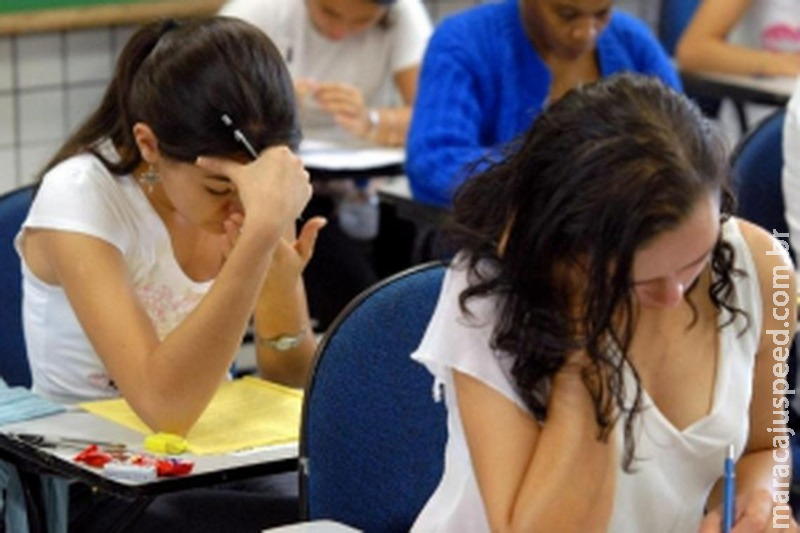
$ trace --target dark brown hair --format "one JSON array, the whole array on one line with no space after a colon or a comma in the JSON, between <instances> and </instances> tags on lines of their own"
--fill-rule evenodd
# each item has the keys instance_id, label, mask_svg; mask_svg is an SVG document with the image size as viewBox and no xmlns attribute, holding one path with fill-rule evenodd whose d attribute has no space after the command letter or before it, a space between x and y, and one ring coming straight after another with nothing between
<instances>
[{"instance_id":1,"label":"dark brown hair","mask_svg":"<svg viewBox=\"0 0 800 533\"><path fill-rule=\"evenodd\" d=\"M632 266L635 253L660 234L678 226L705 195L719 196L722 221L728 218L734 206L729 188L726 148L719 135L691 101L654 79L625 73L571 91L544 112L508 156L467 181L455 194L454 213L457 245L461 247L474 283L461 294L461 308L467 313L469 299L494 294L500 302L492 340L494 350L513 357L512 374L521 397L539 420L546 417L548 384L569 353L582 349L591 361L583 379L593 399L601 439L607 437L619 417L623 417L626 440L625 468L630 467L634 452L632 421L640 408L641 386L627 356L634 320ZM716 308L730 312L729 322L739 313L747 315L733 304L733 248L720 238L712 253L713 280L709 295ZM626 365L637 379L635 398L626 398L622 376ZM564 272L581 273L581 288L577 288Z\"/></svg>"},{"instance_id":2,"label":"dark brown hair","mask_svg":"<svg viewBox=\"0 0 800 533\"><path fill-rule=\"evenodd\" d=\"M157 137L161 154L178 161L192 162L200 155L233 156L242 154L243 150L221 119L222 114L228 114L258 151L274 145L285 144L295 147L300 138L295 114L294 95L290 76L277 49L264 33L246 22L227 17L214 17L180 23L172 20L152 23L141 27L129 40L118 58L114 75L99 106L68 139L46 166L42 175L58 163L78 153L90 152L96 155L112 173L119 175L131 173L142 161L132 133L133 125L138 122L148 124ZM103 140L110 140L119 151L120 161L110 161L99 152L98 147Z\"/></svg>"}]
</instances>

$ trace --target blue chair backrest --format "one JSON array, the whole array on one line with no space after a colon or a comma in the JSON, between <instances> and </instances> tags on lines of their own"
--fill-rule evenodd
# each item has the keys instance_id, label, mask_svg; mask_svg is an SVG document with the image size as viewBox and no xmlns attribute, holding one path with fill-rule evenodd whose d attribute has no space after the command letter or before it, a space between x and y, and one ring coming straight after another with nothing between
<instances>
[{"instance_id":1,"label":"blue chair backrest","mask_svg":"<svg viewBox=\"0 0 800 533\"><path fill-rule=\"evenodd\" d=\"M669 55L674 56L676 46L682 34L689 23L701 0L662 0L659 12L657 27L657 34L660 41Z\"/></svg>"},{"instance_id":2,"label":"blue chair backrest","mask_svg":"<svg viewBox=\"0 0 800 533\"><path fill-rule=\"evenodd\" d=\"M301 498L304 514L311 519L334 519L367 532L407 532L441 478L446 437L446 412L443 404L434 402L432 395L433 378L423 366L410 359L424 332L437 302L445 268L441 263L428 263L397 274L362 293L335 320L319 347L313 372L306 389L301 436Z\"/></svg>"},{"instance_id":3,"label":"blue chair backrest","mask_svg":"<svg viewBox=\"0 0 800 533\"><path fill-rule=\"evenodd\" d=\"M21 314L22 281L19 258L13 247L13 240L18 232L27 213L33 197L33 186L26 186L0 196L0 375L9 386L19 385L30 386L31 379L24 342Z\"/></svg>"},{"instance_id":4,"label":"blue chair backrest","mask_svg":"<svg viewBox=\"0 0 800 533\"><path fill-rule=\"evenodd\" d=\"M760 226L770 232L788 233L788 227L784 215L784 205L781 181L783 163L782 142L782 135L785 117L785 109L781 108L762 121L740 141L732 156L732 179L738 202L737 215Z\"/></svg>"}]
</instances>

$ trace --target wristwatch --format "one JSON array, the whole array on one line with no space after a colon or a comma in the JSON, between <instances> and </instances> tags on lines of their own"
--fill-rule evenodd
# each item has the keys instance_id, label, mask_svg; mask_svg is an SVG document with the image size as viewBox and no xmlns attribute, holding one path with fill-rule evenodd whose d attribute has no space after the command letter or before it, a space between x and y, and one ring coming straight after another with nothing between
<instances>
[{"instance_id":1,"label":"wristwatch","mask_svg":"<svg viewBox=\"0 0 800 533\"><path fill-rule=\"evenodd\" d=\"M305 328L295 335L283 334L270 338L263 338L257 335L256 336L258 343L263 346L282 352L290 350L298 346L300 342L306 334L306 330Z\"/></svg>"}]
</instances>

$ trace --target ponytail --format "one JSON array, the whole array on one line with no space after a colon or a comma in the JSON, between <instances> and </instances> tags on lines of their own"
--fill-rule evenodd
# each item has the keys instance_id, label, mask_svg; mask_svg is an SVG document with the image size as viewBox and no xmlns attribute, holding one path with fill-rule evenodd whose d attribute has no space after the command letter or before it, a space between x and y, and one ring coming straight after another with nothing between
<instances>
[{"instance_id":1,"label":"ponytail","mask_svg":"<svg viewBox=\"0 0 800 533\"><path fill-rule=\"evenodd\" d=\"M150 54L164 34L178 26L177 22L172 19L145 25L132 36L122 51L117 61L114 75L98 107L63 144L38 175L38 181L53 167L72 156L86 152L92 153L113 173L119 175L131 173L142 161L132 133L131 114L129 108L129 97L134 78L142 64ZM109 161L98 149L98 144L105 139L111 140L121 157L118 162Z\"/></svg>"}]
</instances>

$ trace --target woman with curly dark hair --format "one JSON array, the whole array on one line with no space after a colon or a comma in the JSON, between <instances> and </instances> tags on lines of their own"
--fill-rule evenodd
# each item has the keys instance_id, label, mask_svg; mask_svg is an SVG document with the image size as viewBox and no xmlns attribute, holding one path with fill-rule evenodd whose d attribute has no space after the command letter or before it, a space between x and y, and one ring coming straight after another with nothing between
<instances>
[{"instance_id":1,"label":"woman with curly dark hair","mask_svg":"<svg viewBox=\"0 0 800 533\"><path fill-rule=\"evenodd\" d=\"M779 243L763 230L731 216L733 198L727 186L728 167L724 144L692 103L654 79L623 75L573 90L542 114L509 156L465 183L456 196L454 214L460 251L448 271L436 311L414 358L427 366L446 395L449 433L443 479L415 524L416 531L699 531L720 531L721 467L730 444L736 452L739 497L737 524L756 523L761 531L785 502L773 483L788 483L789 471L775 470L789 438L772 440L786 428L772 411L786 399L773 393L773 365L786 366L787 352L781 341L794 335L794 306L775 307L772 284L773 271L792 273L790 262ZM793 275L787 277L786 294L795 295Z\"/></svg>"}]
</instances>

